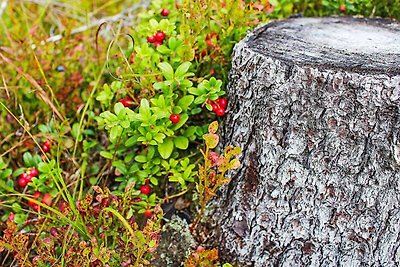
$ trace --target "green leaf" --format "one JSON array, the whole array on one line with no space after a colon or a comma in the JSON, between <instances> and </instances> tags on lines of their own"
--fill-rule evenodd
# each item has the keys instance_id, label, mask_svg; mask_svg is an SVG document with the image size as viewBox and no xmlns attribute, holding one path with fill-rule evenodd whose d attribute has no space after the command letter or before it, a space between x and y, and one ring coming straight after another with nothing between
<instances>
[{"instance_id":1,"label":"green leaf","mask_svg":"<svg viewBox=\"0 0 400 267\"><path fill-rule=\"evenodd\" d=\"M130 147L136 144L137 142L138 136L134 135L136 136L133 136L126 140L125 145L126 147Z\"/></svg>"},{"instance_id":2,"label":"green leaf","mask_svg":"<svg viewBox=\"0 0 400 267\"><path fill-rule=\"evenodd\" d=\"M157 29L159 24L158 24L157 20L153 19L152 18L149 22L150 25L153 30Z\"/></svg>"},{"instance_id":3,"label":"green leaf","mask_svg":"<svg viewBox=\"0 0 400 267\"><path fill-rule=\"evenodd\" d=\"M174 142L175 146L179 149L180 149L184 150L188 148L189 142L188 138L184 136L177 136L176 138L175 136Z\"/></svg>"},{"instance_id":4,"label":"green leaf","mask_svg":"<svg viewBox=\"0 0 400 267\"><path fill-rule=\"evenodd\" d=\"M159 47L158 45L157 51L161 53L162 54L170 54L171 52L171 50L164 45L160 45Z\"/></svg>"},{"instance_id":5,"label":"green leaf","mask_svg":"<svg viewBox=\"0 0 400 267\"><path fill-rule=\"evenodd\" d=\"M166 138L168 139L164 139L164 142L160 144L158 144L158 151L162 158L164 159L168 159L171 155L173 151L174 147L174 143L171 138Z\"/></svg>"},{"instance_id":6,"label":"green leaf","mask_svg":"<svg viewBox=\"0 0 400 267\"><path fill-rule=\"evenodd\" d=\"M155 140L159 143L162 143L164 139L166 136L166 135L162 133L158 133L154 135L153 138Z\"/></svg>"},{"instance_id":7,"label":"green leaf","mask_svg":"<svg viewBox=\"0 0 400 267\"><path fill-rule=\"evenodd\" d=\"M166 80L172 80L174 76L174 72L172 67L169 63L165 62L162 62L158 64L158 66L162 72Z\"/></svg>"},{"instance_id":8,"label":"green leaf","mask_svg":"<svg viewBox=\"0 0 400 267\"><path fill-rule=\"evenodd\" d=\"M192 109L190 113L191 115L195 115L201 113L202 109L199 107Z\"/></svg>"},{"instance_id":9,"label":"green leaf","mask_svg":"<svg viewBox=\"0 0 400 267\"><path fill-rule=\"evenodd\" d=\"M108 159L112 159L113 158L113 154L107 151L101 151L100 154L101 156Z\"/></svg>"},{"instance_id":10,"label":"green leaf","mask_svg":"<svg viewBox=\"0 0 400 267\"><path fill-rule=\"evenodd\" d=\"M114 144L117 139L122 133L123 128L120 126L119 125L112 127L112 128L110 132L110 141Z\"/></svg>"},{"instance_id":11,"label":"green leaf","mask_svg":"<svg viewBox=\"0 0 400 267\"><path fill-rule=\"evenodd\" d=\"M22 213L17 213L19 214L15 214L14 222L18 224L21 224L25 222L28 216L27 212L26 214Z\"/></svg>"},{"instance_id":12,"label":"green leaf","mask_svg":"<svg viewBox=\"0 0 400 267\"><path fill-rule=\"evenodd\" d=\"M125 129L129 128L130 126L130 122L128 120L124 120L120 122L120 125Z\"/></svg>"},{"instance_id":13,"label":"green leaf","mask_svg":"<svg viewBox=\"0 0 400 267\"><path fill-rule=\"evenodd\" d=\"M175 77L184 77L184 76L188 71L191 65L191 62L185 62L179 66L176 70L175 73Z\"/></svg>"},{"instance_id":14,"label":"green leaf","mask_svg":"<svg viewBox=\"0 0 400 267\"><path fill-rule=\"evenodd\" d=\"M202 95L198 97L194 100L195 105L196 104L204 104L202 103L206 102L207 98L207 95Z\"/></svg>"},{"instance_id":15,"label":"green leaf","mask_svg":"<svg viewBox=\"0 0 400 267\"><path fill-rule=\"evenodd\" d=\"M149 146L148 149L147 153L147 157L146 157L149 162L154 156L155 152L155 147L153 146Z\"/></svg>"},{"instance_id":16,"label":"green leaf","mask_svg":"<svg viewBox=\"0 0 400 267\"><path fill-rule=\"evenodd\" d=\"M144 99L141 100L141 104L139 110L140 113L144 115L150 115L150 108L148 100L144 98Z\"/></svg>"},{"instance_id":17,"label":"green leaf","mask_svg":"<svg viewBox=\"0 0 400 267\"><path fill-rule=\"evenodd\" d=\"M172 113L177 114L183 113L181 112L183 111L182 108L180 106L175 106L172 111Z\"/></svg>"},{"instance_id":18,"label":"green leaf","mask_svg":"<svg viewBox=\"0 0 400 267\"><path fill-rule=\"evenodd\" d=\"M29 152L25 152L23 155L23 160L26 167L30 167L34 165L34 161L32 156Z\"/></svg>"},{"instance_id":19,"label":"green leaf","mask_svg":"<svg viewBox=\"0 0 400 267\"><path fill-rule=\"evenodd\" d=\"M143 163L147 162L147 160L146 156L142 155L139 155L135 157L135 161L142 163Z\"/></svg>"},{"instance_id":20,"label":"green leaf","mask_svg":"<svg viewBox=\"0 0 400 267\"><path fill-rule=\"evenodd\" d=\"M38 127L40 131L40 132L45 133L50 133L51 130L45 125L44 124L40 124Z\"/></svg>"},{"instance_id":21,"label":"green leaf","mask_svg":"<svg viewBox=\"0 0 400 267\"><path fill-rule=\"evenodd\" d=\"M178 101L177 106L180 106L183 110L187 110L190 105L191 105L194 100L194 96L190 95L185 95L187 96L184 96Z\"/></svg>"},{"instance_id":22,"label":"green leaf","mask_svg":"<svg viewBox=\"0 0 400 267\"><path fill-rule=\"evenodd\" d=\"M194 126L190 126L184 131L183 135L184 133L184 137L185 136L189 138L195 135L196 127Z\"/></svg>"},{"instance_id":23,"label":"green leaf","mask_svg":"<svg viewBox=\"0 0 400 267\"><path fill-rule=\"evenodd\" d=\"M12 172L12 169L7 169L3 171L2 171L0 175L0 179L4 179L10 176L11 176Z\"/></svg>"},{"instance_id":24,"label":"green leaf","mask_svg":"<svg viewBox=\"0 0 400 267\"><path fill-rule=\"evenodd\" d=\"M118 116L123 109L124 111L124 107L122 103L118 102L114 105L114 113Z\"/></svg>"},{"instance_id":25,"label":"green leaf","mask_svg":"<svg viewBox=\"0 0 400 267\"><path fill-rule=\"evenodd\" d=\"M22 210L22 208L20 204L18 203L14 203L11 205L14 212L17 213L21 212Z\"/></svg>"},{"instance_id":26,"label":"green leaf","mask_svg":"<svg viewBox=\"0 0 400 267\"><path fill-rule=\"evenodd\" d=\"M155 185L156 187L158 184L158 179L152 176L151 178L150 176L150 180L151 184Z\"/></svg>"},{"instance_id":27,"label":"green leaf","mask_svg":"<svg viewBox=\"0 0 400 267\"><path fill-rule=\"evenodd\" d=\"M192 87L188 89L188 91L191 95L192 94L196 96L199 96L207 93L207 90L205 89L193 87Z\"/></svg>"}]
</instances>

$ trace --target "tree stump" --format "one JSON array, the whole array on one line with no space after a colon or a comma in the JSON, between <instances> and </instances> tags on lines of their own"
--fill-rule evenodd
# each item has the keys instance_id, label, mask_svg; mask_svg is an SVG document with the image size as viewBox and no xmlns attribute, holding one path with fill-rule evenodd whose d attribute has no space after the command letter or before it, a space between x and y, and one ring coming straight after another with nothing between
<instances>
[{"instance_id":1,"label":"tree stump","mask_svg":"<svg viewBox=\"0 0 400 267\"><path fill-rule=\"evenodd\" d=\"M243 151L240 169L232 173L232 181L222 192L215 217L218 221L220 255L223 260L243 266L400 266L400 68L400 24L386 20L343 17L298 18L273 22L256 29L235 47L228 88L229 106L222 133L225 144L239 146Z\"/></svg>"}]
</instances>

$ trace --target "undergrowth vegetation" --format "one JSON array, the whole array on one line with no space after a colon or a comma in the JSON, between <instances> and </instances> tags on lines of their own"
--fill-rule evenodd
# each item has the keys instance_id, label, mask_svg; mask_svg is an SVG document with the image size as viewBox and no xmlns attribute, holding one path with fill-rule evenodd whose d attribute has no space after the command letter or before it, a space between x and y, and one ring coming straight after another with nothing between
<instances>
[{"instance_id":1,"label":"undergrowth vegetation","mask_svg":"<svg viewBox=\"0 0 400 267\"><path fill-rule=\"evenodd\" d=\"M225 173L239 167L240 147L219 147L218 122L229 110L229 101L225 94L233 46L250 30L262 22L299 13L309 16L356 14L400 18L400 0L375 1L359 0L350 1L303 0L215 1L163 0L143 1L103 1L78 1L72 5L69 1L3 1L6 5L0 8L0 115L0 266L150 266L160 240L164 204L179 200L184 203L179 209L187 210L192 232L203 218L207 204L222 186L230 182ZM188 257L184 266L220 266L218 251L203 244Z\"/></svg>"}]
</instances>

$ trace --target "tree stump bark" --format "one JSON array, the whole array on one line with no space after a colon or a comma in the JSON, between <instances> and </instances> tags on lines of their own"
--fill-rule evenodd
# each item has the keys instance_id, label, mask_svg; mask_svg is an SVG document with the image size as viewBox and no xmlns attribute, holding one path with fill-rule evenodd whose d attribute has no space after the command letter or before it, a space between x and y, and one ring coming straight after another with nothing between
<instances>
[{"instance_id":1,"label":"tree stump bark","mask_svg":"<svg viewBox=\"0 0 400 267\"><path fill-rule=\"evenodd\" d=\"M228 89L229 102L228 113L223 128L224 145L236 145L242 148L241 168L232 173L232 181L222 192L215 217L218 218L220 254L223 260L243 266L400 266L400 68L400 24L384 20L342 17L323 18L299 18L273 22L258 28L235 47Z\"/></svg>"}]
</instances>

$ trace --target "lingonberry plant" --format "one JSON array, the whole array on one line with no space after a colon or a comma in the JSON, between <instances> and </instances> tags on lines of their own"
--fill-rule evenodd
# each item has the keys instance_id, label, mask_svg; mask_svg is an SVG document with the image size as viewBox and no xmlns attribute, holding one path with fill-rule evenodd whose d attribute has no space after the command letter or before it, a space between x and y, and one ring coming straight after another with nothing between
<instances>
[{"instance_id":1,"label":"lingonberry plant","mask_svg":"<svg viewBox=\"0 0 400 267\"><path fill-rule=\"evenodd\" d=\"M200 209L197 217L191 226L191 229L194 230L201 219L206 209L206 205L216 194L216 192L220 187L229 183L230 179L225 176L226 172L237 168L240 166L240 162L236 157L241 153L240 148L231 146L226 147L223 153L223 155L211 150L216 148L219 142L219 135L216 133L218 129L218 122L214 121L209 126L208 133L203 135L205 142L205 149L201 151L204 159L203 165L199 167L197 184L196 182L196 187L198 194Z\"/></svg>"},{"instance_id":2,"label":"lingonberry plant","mask_svg":"<svg viewBox=\"0 0 400 267\"><path fill-rule=\"evenodd\" d=\"M46 217L40 217L36 220L28 220L19 228L12 213L4 224L0 224L1 228L6 229L0 239L0 251L6 250L12 253L19 266L143 266L149 266L151 258L159 243L161 230L160 221L162 214L161 208L156 206L153 210L146 210L147 219L143 222L144 226L140 229L134 217L130 205L136 200L128 194L118 197L105 190L95 187L95 195L89 194L77 203L79 214L73 215L71 208L67 202L58 202L58 210L52 208ZM30 234L23 229L35 230L40 234L34 239L29 238ZM47 198L45 193L42 200L44 204L49 205L51 200ZM72 223L77 220L76 215L84 223L80 225ZM39 198L41 193L35 193L33 199ZM66 245L70 248L66 250Z\"/></svg>"}]
</instances>

